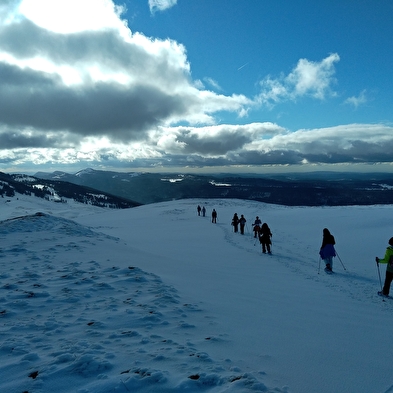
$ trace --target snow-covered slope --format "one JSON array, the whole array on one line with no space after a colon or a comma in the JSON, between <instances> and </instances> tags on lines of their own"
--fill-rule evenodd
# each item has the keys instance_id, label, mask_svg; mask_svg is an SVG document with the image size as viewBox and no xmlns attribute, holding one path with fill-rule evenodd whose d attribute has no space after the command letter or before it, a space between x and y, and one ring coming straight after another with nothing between
<instances>
[{"instance_id":1,"label":"snow-covered slope","mask_svg":"<svg viewBox=\"0 0 393 393\"><path fill-rule=\"evenodd\" d=\"M7 392L216 392L388 392L393 391L393 378L390 371L392 361L390 328L393 322L393 300L380 298L375 294L381 287L374 256L383 257L388 239L393 235L389 221L390 206L315 208L290 208L239 200L186 200L156 204L125 210L108 210L70 203L62 204L22 196L18 199L0 201L0 332L0 392ZM338 255L334 263L335 274L328 276L323 271L318 254L324 227L328 227L336 238ZM273 255L263 255L251 232L251 225L256 215L269 224L273 234ZM248 221L245 236L232 232L231 219L235 212L245 215ZM206 205L208 217L198 217L196 211L197 204ZM218 224L211 224L210 213L214 207L218 212Z\"/></svg>"}]
</instances>

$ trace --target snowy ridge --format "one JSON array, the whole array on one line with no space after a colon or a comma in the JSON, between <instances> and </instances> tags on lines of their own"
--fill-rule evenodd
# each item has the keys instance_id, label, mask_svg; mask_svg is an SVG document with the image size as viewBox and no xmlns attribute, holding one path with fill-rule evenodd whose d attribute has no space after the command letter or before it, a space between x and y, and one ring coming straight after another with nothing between
<instances>
[{"instance_id":1,"label":"snowy ridge","mask_svg":"<svg viewBox=\"0 0 393 393\"><path fill-rule=\"evenodd\" d=\"M2 284L0 289L2 305L0 312L3 340L0 354L7 359L7 365L0 368L1 387L7 392L30 391L53 391L60 392L77 391L79 384L93 392L130 391L158 388L162 391L183 391L195 387L202 389L234 383L238 386L248 385L255 390L266 390L252 375L245 375L231 365L214 361L206 352L198 350L198 344L187 342L188 331L196 328L189 316L203 312L198 305L182 304L176 290L163 284L159 277L133 266L123 267L102 264L94 259L98 256L92 253L97 242L108 242L105 247L118 247L116 241L69 220L39 214L13 218L0 224L0 236L12 235L13 239L0 255L0 264L4 273L0 277ZM160 364L169 362L181 365L183 381L173 380L170 370L160 370ZM213 345L224 345L225 337L202 337L198 340L209 342ZM128 355L121 365L113 363L120 349ZM19 331L27 332L23 338L14 334L16 324ZM17 262L6 270L6 264L10 257ZM196 373L199 364L204 365L203 369L210 372ZM99 381L86 383L86 379ZM155 367L144 365L153 362ZM74 382L69 386L70 376ZM41 240L37 245L37 235Z\"/></svg>"},{"instance_id":2,"label":"snowy ridge","mask_svg":"<svg viewBox=\"0 0 393 393\"><path fill-rule=\"evenodd\" d=\"M380 286L373 254L383 255L390 229L385 217L391 206L328 208L291 208L238 200L187 200L162 203L119 211L113 211L75 204L67 206L41 202L38 206L25 196L17 202L0 205L0 321L2 340L0 347L0 391L13 393L70 392L88 393L131 392L321 392L388 392L393 386L390 370L391 356L385 349L392 341L383 329L393 323L393 302L384 301L375 294ZM318 275L318 252L323 226L328 226L336 237L338 251L347 271L336 258L332 277L324 274L322 264ZM259 243L251 236L251 224L257 214L268 223L273 233L273 255L262 255ZM230 223L234 212L245 215L247 223L245 236L233 233ZM198 217L195 210L198 203L207 207L208 217ZM218 211L218 224L212 224L209 217L213 207ZM367 244L358 240L368 238Z\"/></svg>"}]
</instances>

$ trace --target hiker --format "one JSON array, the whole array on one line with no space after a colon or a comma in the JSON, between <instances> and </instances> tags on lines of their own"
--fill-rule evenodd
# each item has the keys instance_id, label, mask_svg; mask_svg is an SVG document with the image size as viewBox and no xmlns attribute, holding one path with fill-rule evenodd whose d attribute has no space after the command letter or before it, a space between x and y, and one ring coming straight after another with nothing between
<instances>
[{"instance_id":1,"label":"hiker","mask_svg":"<svg viewBox=\"0 0 393 393\"><path fill-rule=\"evenodd\" d=\"M393 237L391 237L388 243L389 245L386 250L385 255L383 259L376 257L376 262L379 267L379 263L386 263L387 265L384 285L382 291L377 292L379 295L388 296L390 291L390 286L393 279Z\"/></svg>"},{"instance_id":2,"label":"hiker","mask_svg":"<svg viewBox=\"0 0 393 393\"><path fill-rule=\"evenodd\" d=\"M270 229L267 223L263 223L260 229L259 230L259 240L262 246L262 252L266 254L266 249L269 254L271 254L271 250L270 245L272 244L271 240L272 234Z\"/></svg>"},{"instance_id":3,"label":"hiker","mask_svg":"<svg viewBox=\"0 0 393 393\"><path fill-rule=\"evenodd\" d=\"M205 217L206 209L203 205L202 209L202 213L203 217Z\"/></svg>"},{"instance_id":4,"label":"hiker","mask_svg":"<svg viewBox=\"0 0 393 393\"><path fill-rule=\"evenodd\" d=\"M243 236L244 234L244 229L246 222L246 220L242 214L239 220L240 228L240 232Z\"/></svg>"},{"instance_id":5,"label":"hiker","mask_svg":"<svg viewBox=\"0 0 393 393\"><path fill-rule=\"evenodd\" d=\"M238 232L238 228L239 220L237 213L235 213L232 220L232 225L234 228L234 232L236 233Z\"/></svg>"},{"instance_id":6,"label":"hiker","mask_svg":"<svg viewBox=\"0 0 393 393\"><path fill-rule=\"evenodd\" d=\"M200 216L201 210L201 208L199 204L197 207L198 216Z\"/></svg>"},{"instance_id":7,"label":"hiker","mask_svg":"<svg viewBox=\"0 0 393 393\"><path fill-rule=\"evenodd\" d=\"M259 232L260 228L260 227L262 223L258 216L257 216L253 224L254 238L256 238Z\"/></svg>"},{"instance_id":8,"label":"hiker","mask_svg":"<svg viewBox=\"0 0 393 393\"><path fill-rule=\"evenodd\" d=\"M213 209L212 214L212 223L216 223L217 221L217 213L215 209Z\"/></svg>"},{"instance_id":9,"label":"hiker","mask_svg":"<svg viewBox=\"0 0 393 393\"><path fill-rule=\"evenodd\" d=\"M325 263L326 267L325 268L328 272L332 272L333 266L333 259L336 255L335 249L334 247L335 243L335 239L334 237L327 228L323 228L323 239L319 254L322 259Z\"/></svg>"}]
</instances>

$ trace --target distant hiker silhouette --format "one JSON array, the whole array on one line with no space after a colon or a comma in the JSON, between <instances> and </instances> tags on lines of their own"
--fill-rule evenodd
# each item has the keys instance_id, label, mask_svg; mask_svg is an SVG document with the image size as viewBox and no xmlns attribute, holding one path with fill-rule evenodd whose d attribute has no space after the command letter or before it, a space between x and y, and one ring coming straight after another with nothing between
<instances>
[{"instance_id":1,"label":"distant hiker silhouette","mask_svg":"<svg viewBox=\"0 0 393 393\"><path fill-rule=\"evenodd\" d=\"M217 213L215 209L213 209L212 214L212 223L216 223L217 221Z\"/></svg>"},{"instance_id":2,"label":"distant hiker silhouette","mask_svg":"<svg viewBox=\"0 0 393 393\"><path fill-rule=\"evenodd\" d=\"M335 239L334 237L327 228L323 228L323 239L319 254L322 259L325 263L326 266L325 269L328 272L332 272L333 266L333 259L336 255L335 249L334 247L335 243Z\"/></svg>"},{"instance_id":3,"label":"distant hiker silhouette","mask_svg":"<svg viewBox=\"0 0 393 393\"><path fill-rule=\"evenodd\" d=\"M203 217L205 217L206 209L203 205L202 209L202 213Z\"/></svg>"},{"instance_id":4,"label":"distant hiker silhouette","mask_svg":"<svg viewBox=\"0 0 393 393\"><path fill-rule=\"evenodd\" d=\"M272 234L269 227L267 223L263 223L260 229L259 230L259 240L262 246L262 252L266 254L266 249L270 255L271 251L270 245L272 244L271 240Z\"/></svg>"},{"instance_id":5,"label":"distant hiker silhouette","mask_svg":"<svg viewBox=\"0 0 393 393\"><path fill-rule=\"evenodd\" d=\"M238 231L239 219L237 213L235 213L232 220L232 223L231 223L234 228L234 232L237 233Z\"/></svg>"},{"instance_id":6,"label":"distant hiker silhouette","mask_svg":"<svg viewBox=\"0 0 393 393\"><path fill-rule=\"evenodd\" d=\"M246 220L242 214L239 220L240 228L240 232L243 236L244 234L244 229L246 222Z\"/></svg>"},{"instance_id":7,"label":"distant hiker silhouette","mask_svg":"<svg viewBox=\"0 0 393 393\"><path fill-rule=\"evenodd\" d=\"M201 208L199 204L197 207L198 216L200 216L201 210Z\"/></svg>"},{"instance_id":8,"label":"distant hiker silhouette","mask_svg":"<svg viewBox=\"0 0 393 393\"><path fill-rule=\"evenodd\" d=\"M254 238L256 238L260 229L260 226L262 223L258 216L257 216L253 224Z\"/></svg>"}]
</instances>

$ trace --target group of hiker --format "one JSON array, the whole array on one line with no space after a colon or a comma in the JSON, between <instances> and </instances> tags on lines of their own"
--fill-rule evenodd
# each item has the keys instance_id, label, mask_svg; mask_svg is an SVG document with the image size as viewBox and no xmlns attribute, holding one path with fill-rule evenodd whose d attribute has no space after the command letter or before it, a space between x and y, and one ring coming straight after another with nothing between
<instances>
[{"instance_id":1,"label":"group of hiker","mask_svg":"<svg viewBox=\"0 0 393 393\"><path fill-rule=\"evenodd\" d=\"M199 204L197 207L198 216L200 216L202 212L202 216L205 217L206 213L206 208L203 206L202 208Z\"/></svg>"},{"instance_id":2,"label":"group of hiker","mask_svg":"<svg viewBox=\"0 0 393 393\"><path fill-rule=\"evenodd\" d=\"M377 264L379 273L379 263L387 264L385 279L383 287L381 282L381 291L378 292L378 295L388 297L390 291L390 287L393 280L393 237L388 240L389 245L386 250L384 258L375 257L375 260ZM328 229L324 227L322 242L319 253L320 257L325 262L325 270L328 274L333 272L333 257L338 256L334 247L335 243L335 239ZM262 248L262 252L265 253L271 254L272 234L268 225L260 220L259 216L255 216L257 217L252 225L254 234L254 238L258 238ZM243 214L239 217L236 212L232 219L231 225L233 226L235 234L238 232L240 226L240 232L243 236L247 220L246 220ZM202 214L205 218L206 210L204 206L202 208L198 205L197 209L198 215ZM212 211L212 223L217 223L217 212L214 208Z\"/></svg>"},{"instance_id":3,"label":"group of hiker","mask_svg":"<svg viewBox=\"0 0 393 393\"><path fill-rule=\"evenodd\" d=\"M266 254L266 250L271 255L271 244L272 244L271 240L272 234L269 227L267 223L262 223L258 216L257 216L252 226L253 226L254 238L258 238L260 243L262 247L262 252ZM236 212L232 219L231 225L234 227L234 233L238 232L238 228L240 225L240 233L244 236L244 229L246 224L246 220L243 215L239 218Z\"/></svg>"},{"instance_id":4,"label":"group of hiker","mask_svg":"<svg viewBox=\"0 0 393 393\"><path fill-rule=\"evenodd\" d=\"M201 207L199 204L197 207L197 212L198 216L200 216L202 212L202 216L205 217L206 215L206 210L205 206ZM213 209L212 212L212 223L217 223L217 213L215 209Z\"/></svg>"},{"instance_id":5,"label":"group of hiker","mask_svg":"<svg viewBox=\"0 0 393 393\"><path fill-rule=\"evenodd\" d=\"M254 237L259 239L259 241L262 247L262 252L271 254L271 240L272 234L270 229L266 222L262 224L262 222L257 215L254 223L252 225L253 227ZM232 220L231 224L233 227L235 233L238 233L240 227L240 234L244 235L245 228L247 220L245 218L243 214L239 218L237 213L235 213ZM197 207L198 216L200 216L201 210L204 217L206 212L206 208L199 205ZM212 211L212 223L217 223L217 212L214 208Z\"/></svg>"}]
</instances>

